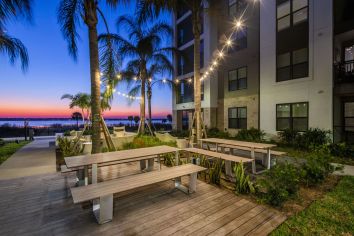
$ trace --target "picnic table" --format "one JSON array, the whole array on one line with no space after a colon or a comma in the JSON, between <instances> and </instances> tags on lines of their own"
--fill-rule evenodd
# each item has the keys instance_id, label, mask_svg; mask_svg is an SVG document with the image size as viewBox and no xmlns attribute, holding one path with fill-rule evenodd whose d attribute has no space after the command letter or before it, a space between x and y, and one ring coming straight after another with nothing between
<instances>
[{"instance_id":1,"label":"picnic table","mask_svg":"<svg viewBox=\"0 0 354 236\"><path fill-rule=\"evenodd\" d=\"M277 146L273 144L258 143L242 141L214 138L206 138L204 139L200 139L201 145L201 147L203 147L203 143L208 143L206 144L212 143L216 145L216 151L218 151L218 145L222 145L221 144L225 145L234 146L236 150L238 146L239 147L245 147L250 148L251 152L251 158L255 160L255 149L263 149L267 151L267 169L270 169L270 165L271 161L270 162L271 155L270 148L275 147ZM255 162L253 162L252 165L252 170L255 174L256 171Z\"/></svg>"},{"instance_id":2,"label":"picnic table","mask_svg":"<svg viewBox=\"0 0 354 236\"><path fill-rule=\"evenodd\" d=\"M92 184L97 183L97 171L98 165L102 164L107 165L112 165L120 163L138 161L143 161L148 160L148 166L147 170L152 170L154 162L154 158L158 155L158 161L160 165L161 165L159 156L164 154L175 153L176 163L178 163L180 149L173 147L163 145L154 147L143 148L126 150L111 152L94 154L78 156L70 157L65 157L65 163L68 169L74 169L79 171L81 167L84 171L84 180L83 178L84 185L88 185L88 168L91 167L92 179Z\"/></svg>"}]
</instances>

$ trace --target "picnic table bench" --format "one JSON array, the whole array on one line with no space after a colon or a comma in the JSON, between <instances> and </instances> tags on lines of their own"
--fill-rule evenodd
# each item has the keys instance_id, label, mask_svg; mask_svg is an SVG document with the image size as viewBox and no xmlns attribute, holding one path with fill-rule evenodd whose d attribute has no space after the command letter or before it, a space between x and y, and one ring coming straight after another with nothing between
<instances>
[{"instance_id":1,"label":"picnic table bench","mask_svg":"<svg viewBox=\"0 0 354 236\"><path fill-rule=\"evenodd\" d=\"M113 218L113 194L115 194L165 181L174 179L176 188L188 194L196 191L197 173L206 170L205 168L191 164L184 165L163 169L159 171L148 172L140 174L128 176L112 180L79 187L71 188L72 199L75 204L91 200L93 200L93 211L98 223L101 224L111 221ZM187 187L183 186L181 182L181 177L185 176L189 174L189 186Z\"/></svg>"},{"instance_id":2,"label":"picnic table bench","mask_svg":"<svg viewBox=\"0 0 354 236\"><path fill-rule=\"evenodd\" d=\"M267 169L271 169L270 168L271 153L270 148L277 146L273 144L259 143L250 142L242 141L225 139L213 138L207 138L205 139L201 139L200 141L201 143L201 147L203 147L203 143L214 143L216 146L216 151L220 145L228 145L236 147L240 147L249 148L251 152L251 158L255 161L255 152L256 148L258 150L262 149L266 151L267 155ZM256 167L255 162L253 162L252 165L252 172L256 174Z\"/></svg>"},{"instance_id":3,"label":"picnic table bench","mask_svg":"<svg viewBox=\"0 0 354 236\"><path fill-rule=\"evenodd\" d=\"M247 151L251 151L251 148L239 146L230 145L226 144L220 144L217 146L223 149L227 148L231 150L233 149L237 149ZM286 152L271 150L270 149L270 154L274 156L283 156L287 154ZM261 149L255 149L255 152L265 154L267 154L267 150Z\"/></svg>"},{"instance_id":4,"label":"picnic table bench","mask_svg":"<svg viewBox=\"0 0 354 236\"><path fill-rule=\"evenodd\" d=\"M210 157L223 159L225 162L225 171L227 176L233 176L232 171L231 164L232 162L241 163L247 163L252 162L253 164L254 160L253 159L231 155L228 154L215 152L203 149L195 148L187 148L182 150L186 152L198 154Z\"/></svg>"},{"instance_id":5,"label":"picnic table bench","mask_svg":"<svg viewBox=\"0 0 354 236\"><path fill-rule=\"evenodd\" d=\"M142 148L126 150L111 152L69 157L64 158L66 164L67 169L62 169L67 172L69 168L70 170L77 171L80 178L80 185L88 185L88 169L91 168L92 176L92 183L97 183L97 170L98 166L103 166L112 165L131 162L140 161L140 169L145 169L146 165L146 160L148 160L148 165L147 170L149 171L153 169L154 163L154 159L157 157L159 164L161 165L159 156L165 154L174 153L176 158L176 162L178 163L180 149L173 147L163 145L154 147ZM82 174L85 177L81 178ZM83 171L83 174L79 173Z\"/></svg>"}]
</instances>

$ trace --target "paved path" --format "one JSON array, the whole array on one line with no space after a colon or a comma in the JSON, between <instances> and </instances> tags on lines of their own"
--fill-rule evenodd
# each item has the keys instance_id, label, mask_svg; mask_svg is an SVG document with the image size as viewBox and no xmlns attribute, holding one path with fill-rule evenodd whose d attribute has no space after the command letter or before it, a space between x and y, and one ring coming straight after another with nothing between
<instances>
[{"instance_id":1,"label":"paved path","mask_svg":"<svg viewBox=\"0 0 354 236\"><path fill-rule=\"evenodd\" d=\"M335 175L343 175L354 176L354 166L348 165L344 165L333 163L331 163L335 166L343 166L343 170L339 170L334 172Z\"/></svg>"},{"instance_id":2,"label":"paved path","mask_svg":"<svg viewBox=\"0 0 354 236\"><path fill-rule=\"evenodd\" d=\"M0 180L5 179L10 179L41 174L54 173L56 172L55 155L55 147L49 147L49 142L54 141L54 137L39 137L32 142L19 150L3 163L0 167Z\"/></svg>"}]
</instances>

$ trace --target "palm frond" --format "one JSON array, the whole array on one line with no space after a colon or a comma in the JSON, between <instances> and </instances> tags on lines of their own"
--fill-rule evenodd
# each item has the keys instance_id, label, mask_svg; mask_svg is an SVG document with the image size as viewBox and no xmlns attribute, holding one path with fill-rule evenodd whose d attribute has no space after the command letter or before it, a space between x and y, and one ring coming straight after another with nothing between
<instances>
[{"instance_id":1,"label":"palm frond","mask_svg":"<svg viewBox=\"0 0 354 236\"><path fill-rule=\"evenodd\" d=\"M61 31L65 40L67 41L69 54L70 54L76 62L77 58L77 53L78 49L77 46L77 42L80 38L79 34L77 33L77 29L80 25L80 16L82 13L82 0L61 0L58 10L58 22L61 28Z\"/></svg>"},{"instance_id":2,"label":"palm frond","mask_svg":"<svg viewBox=\"0 0 354 236\"><path fill-rule=\"evenodd\" d=\"M0 3L0 27L2 26L8 21L15 19L24 18L28 21L32 21L32 12L33 0L1 0Z\"/></svg>"},{"instance_id":3,"label":"palm frond","mask_svg":"<svg viewBox=\"0 0 354 236\"><path fill-rule=\"evenodd\" d=\"M5 53L8 55L10 63L13 65L17 61L15 60L20 59L21 63L21 67L23 71L26 71L28 67L29 61L29 59L26 47L23 44L19 39L8 36L10 35L5 34L0 31L0 53Z\"/></svg>"}]
</instances>

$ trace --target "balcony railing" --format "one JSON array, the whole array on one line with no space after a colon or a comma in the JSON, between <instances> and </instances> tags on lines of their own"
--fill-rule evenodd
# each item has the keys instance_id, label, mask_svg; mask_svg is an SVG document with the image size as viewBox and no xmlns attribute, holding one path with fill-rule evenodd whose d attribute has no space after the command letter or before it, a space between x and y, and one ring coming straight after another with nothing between
<instances>
[{"instance_id":1,"label":"balcony railing","mask_svg":"<svg viewBox=\"0 0 354 236\"><path fill-rule=\"evenodd\" d=\"M354 82L354 60L350 60L350 61L343 62L335 64L334 67L335 78L335 82L339 83L344 82L344 83L349 82Z\"/></svg>"}]
</instances>

